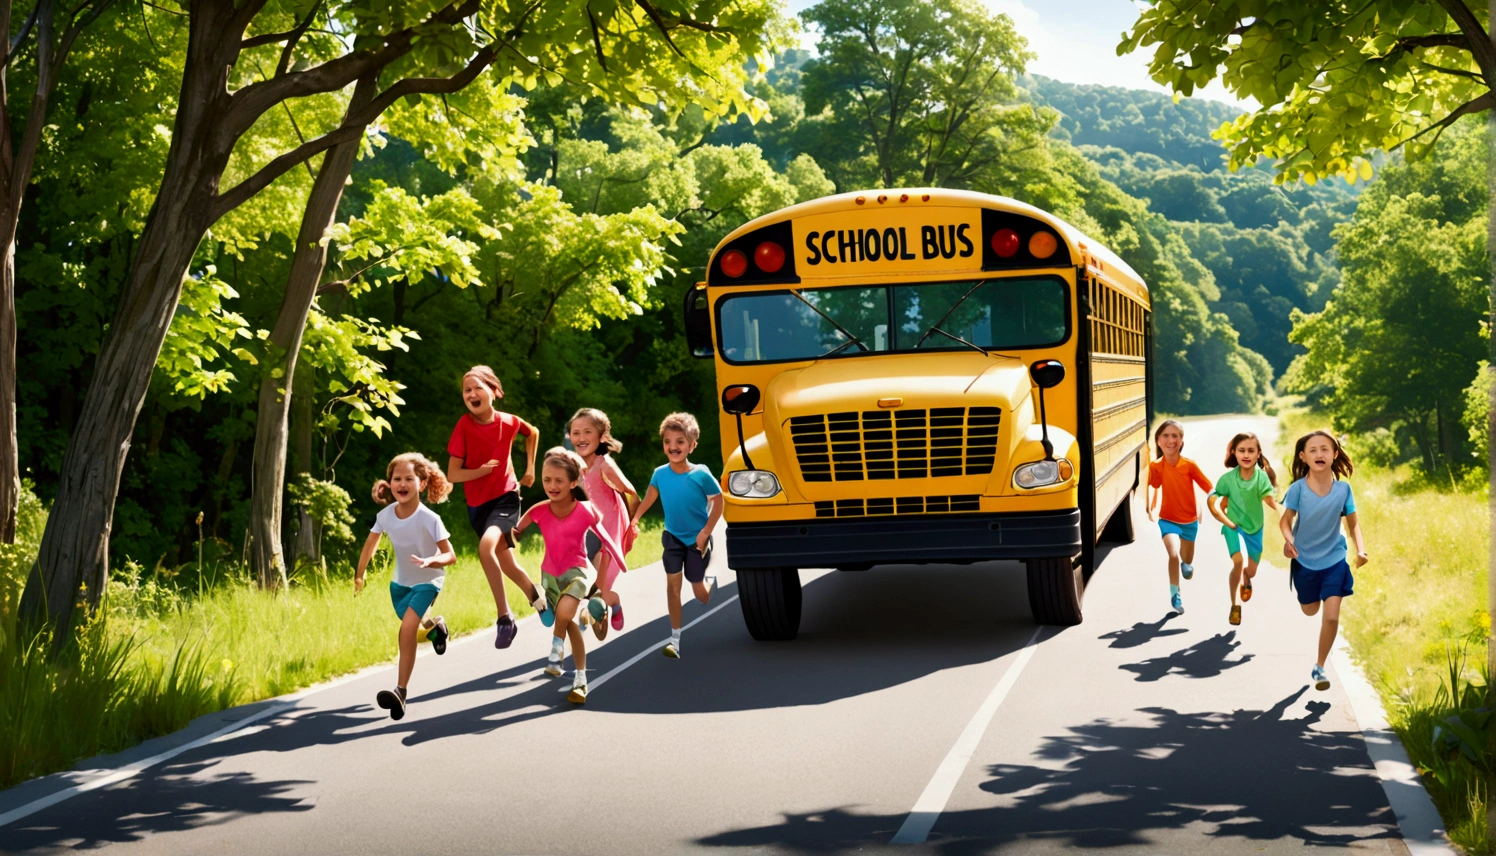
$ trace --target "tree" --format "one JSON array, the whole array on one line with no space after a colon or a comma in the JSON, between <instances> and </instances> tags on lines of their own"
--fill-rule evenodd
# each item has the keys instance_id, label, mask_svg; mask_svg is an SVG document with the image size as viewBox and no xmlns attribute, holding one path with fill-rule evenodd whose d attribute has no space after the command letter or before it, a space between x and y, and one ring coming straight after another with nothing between
<instances>
[{"instance_id":1,"label":"tree","mask_svg":"<svg viewBox=\"0 0 1496 856\"><path fill-rule=\"evenodd\" d=\"M403 96L458 91L496 62L513 78L533 86L542 77L575 80L599 92L616 91L637 102L692 79L699 99L710 110L753 109L737 60L773 48L775 7L755 1L703 8L714 17L697 20L687 7L661 10L646 0L583 16L573 9L527 5L515 8L473 0L444 4L369 6L352 2L276 5L264 0L204 0L187 7L189 43L168 157L152 213L138 244L118 310L98 358L81 415L65 455L56 502L21 608L31 621L46 613L61 640L70 629L76 598L93 609L105 580L111 513L131 435L186 272L201 239L212 224L300 163L360 134L363 127ZM292 100L337 92L364 78L385 83L361 110L348 113L341 125L277 156L232 188L219 187L236 145L262 117ZM248 60L257 56L273 61L274 74L246 84ZM311 65L301 68L297 49Z\"/></svg>"},{"instance_id":2,"label":"tree","mask_svg":"<svg viewBox=\"0 0 1496 856\"><path fill-rule=\"evenodd\" d=\"M843 190L856 186L972 186L1014 152L1037 145L1054 120L1027 105L1016 105L1015 79L1031 56L1007 15L992 15L970 0L825 0L802 14L821 30L820 58L804 65L803 94L806 112L819 126L813 153Z\"/></svg>"}]
</instances>

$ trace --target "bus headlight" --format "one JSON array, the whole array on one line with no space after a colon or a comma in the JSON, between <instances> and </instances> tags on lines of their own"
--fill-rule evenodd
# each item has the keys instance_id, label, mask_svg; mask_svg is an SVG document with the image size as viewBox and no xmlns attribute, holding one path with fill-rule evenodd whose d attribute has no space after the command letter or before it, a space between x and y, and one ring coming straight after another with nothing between
<instances>
[{"instance_id":1,"label":"bus headlight","mask_svg":"<svg viewBox=\"0 0 1496 856\"><path fill-rule=\"evenodd\" d=\"M748 498L767 498L777 495L781 489L777 478L771 473L765 471L749 470L731 473L727 479L729 490L734 496Z\"/></svg>"},{"instance_id":2,"label":"bus headlight","mask_svg":"<svg viewBox=\"0 0 1496 856\"><path fill-rule=\"evenodd\" d=\"M1046 460L1021 465L1015 469L1013 479L1015 486L1025 489L1037 488L1064 482L1069 480L1073 474L1073 467L1068 460L1063 458L1058 460Z\"/></svg>"}]
</instances>

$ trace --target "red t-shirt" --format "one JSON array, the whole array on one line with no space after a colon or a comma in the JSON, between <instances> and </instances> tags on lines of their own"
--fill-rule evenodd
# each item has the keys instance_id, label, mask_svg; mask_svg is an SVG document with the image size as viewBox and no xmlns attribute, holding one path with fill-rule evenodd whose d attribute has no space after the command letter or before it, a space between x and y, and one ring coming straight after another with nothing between
<instances>
[{"instance_id":1,"label":"red t-shirt","mask_svg":"<svg viewBox=\"0 0 1496 856\"><path fill-rule=\"evenodd\" d=\"M480 423L469 413L462 416L454 429L447 448L449 454L462 459L464 468L476 469L495 458L502 463L487 475L464 483L464 494L468 505L475 507L517 489L518 484L510 462L512 441L516 435L529 436L529 427L518 417L508 413L495 411L495 418L487 424Z\"/></svg>"}]
</instances>

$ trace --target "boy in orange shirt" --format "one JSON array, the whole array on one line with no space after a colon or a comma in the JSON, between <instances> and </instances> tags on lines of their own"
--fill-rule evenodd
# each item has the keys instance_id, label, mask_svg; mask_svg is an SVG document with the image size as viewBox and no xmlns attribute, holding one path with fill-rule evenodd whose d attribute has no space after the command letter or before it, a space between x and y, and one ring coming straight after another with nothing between
<instances>
[{"instance_id":1,"label":"boy in orange shirt","mask_svg":"<svg viewBox=\"0 0 1496 856\"><path fill-rule=\"evenodd\" d=\"M1156 429L1154 437L1158 458L1149 465L1149 494L1147 506L1149 518L1158 522L1164 544L1169 557L1169 574L1172 610L1180 615L1184 611L1179 585L1181 575L1187 580L1192 578L1194 569L1190 563L1193 558L1199 516L1193 487L1198 484L1208 495L1213 488L1212 483L1192 460L1182 457L1183 439L1182 425L1174 420L1166 420Z\"/></svg>"}]
</instances>

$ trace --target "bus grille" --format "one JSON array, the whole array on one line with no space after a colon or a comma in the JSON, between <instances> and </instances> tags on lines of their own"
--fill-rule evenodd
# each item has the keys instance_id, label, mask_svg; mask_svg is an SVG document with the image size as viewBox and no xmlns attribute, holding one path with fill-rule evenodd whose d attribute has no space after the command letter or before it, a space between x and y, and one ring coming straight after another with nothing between
<instances>
[{"instance_id":1,"label":"bus grille","mask_svg":"<svg viewBox=\"0 0 1496 856\"><path fill-rule=\"evenodd\" d=\"M805 482L881 480L991 474L995 461L1001 410L996 407L957 407L891 411L885 410L796 416L790 419L790 433L801 475Z\"/></svg>"},{"instance_id":2,"label":"bus grille","mask_svg":"<svg viewBox=\"0 0 1496 856\"><path fill-rule=\"evenodd\" d=\"M968 495L943 496L854 499L844 499L832 501L818 501L814 503L817 517L850 517L945 513L980 511L980 495Z\"/></svg>"}]
</instances>

